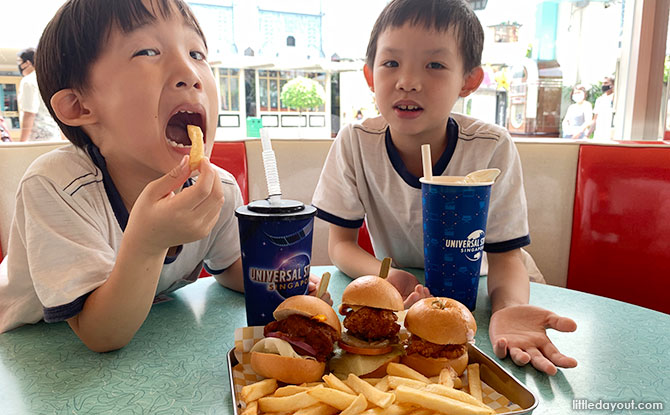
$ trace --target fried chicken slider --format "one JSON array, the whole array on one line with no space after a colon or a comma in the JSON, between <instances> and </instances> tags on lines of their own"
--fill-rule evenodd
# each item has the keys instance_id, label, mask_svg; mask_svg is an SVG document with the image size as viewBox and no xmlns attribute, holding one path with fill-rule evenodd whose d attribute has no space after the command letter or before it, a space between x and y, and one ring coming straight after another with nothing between
<instances>
[{"instance_id":1,"label":"fried chicken slider","mask_svg":"<svg viewBox=\"0 0 670 415\"><path fill-rule=\"evenodd\" d=\"M406 350L406 354L400 361L428 377L437 376L444 367L451 366L458 375L462 374L468 363L467 343L473 341L477 328L474 317L467 307L453 299L441 297L431 297L419 301L410 307L404 321L405 328L411 333Z\"/></svg>"},{"instance_id":2,"label":"fried chicken slider","mask_svg":"<svg viewBox=\"0 0 670 415\"><path fill-rule=\"evenodd\" d=\"M386 280L377 276L362 276L352 281L345 289L342 296L342 304L338 312L346 317L342 323L346 329L338 343L343 353L336 354L330 361L330 368L334 373L345 375L353 373L359 376L377 377L385 375L386 366L392 361L399 361L399 356L404 352L399 344L398 333L400 329L395 312L404 309L402 298L396 288Z\"/></svg>"},{"instance_id":3,"label":"fried chicken slider","mask_svg":"<svg viewBox=\"0 0 670 415\"><path fill-rule=\"evenodd\" d=\"M340 322L334 310L324 301L313 296L297 295L288 298L279 305L273 313L275 320L264 327L264 338L254 345L251 351L251 366L256 373L267 378L273 378L285 383L294 384L317 381L324 373L327 360L333 352L335 342L340 338L341 330Z\"/></svg>"}]
</instances>

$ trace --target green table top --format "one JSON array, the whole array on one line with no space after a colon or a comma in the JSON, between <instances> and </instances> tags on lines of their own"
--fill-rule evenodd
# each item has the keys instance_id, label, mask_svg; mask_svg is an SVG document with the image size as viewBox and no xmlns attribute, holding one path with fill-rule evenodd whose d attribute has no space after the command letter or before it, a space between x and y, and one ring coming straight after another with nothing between
<instances>
[{"instance_id":1,"label":"green table top","mask_svg":"<svg viewBox=\"0 0 670 415\"><path fill-rule=\"evenodd\" d=\"M177 291L173 301L155 305L144 324L129 345L118 351L100 354L88 350L65 323L29 325L0 335L0 413L5 414L232 414L232 408L226 354L233 346L233 329L246 325L243 295L219 286L213 278L205 278ZM581 413L572 409L574 399L614 401L663 402L665 409L660 411L619 411L615 413L670 413L670 316L626 303L552 286L531 284L531 302L577 320L579 328L575 333L550 332L550 336L561 351L579 361L578 368L563 370L553 377L542 374L531 367L518 368L508 359L499 362L538 396L540 404L533 414L554 414ZM482 278L475 316L479 327L475 342L485 353L494 358L488 335L490 307L486 293L486 279ZM319 275L326 271L332 272L330 291L336 306L349 279L333 267L313 267L312 272Z\"/></svg>"}]
</instances>

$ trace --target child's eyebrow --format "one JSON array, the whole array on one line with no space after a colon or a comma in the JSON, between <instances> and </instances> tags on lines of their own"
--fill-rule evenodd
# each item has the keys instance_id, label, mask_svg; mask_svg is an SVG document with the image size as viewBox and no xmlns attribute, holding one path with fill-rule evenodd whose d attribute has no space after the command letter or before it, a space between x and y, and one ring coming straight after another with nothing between
<instances>
[{"instance_id":1,"label":"child's eyebrow","mask_svg":"<svg viewBox=\"0 0 670 415\"><path fill-rule=\"evenodd\" d=\"M450 49L446 48L436 48L424 51L423 50L423 54L427 56L431 56L445 54L451 57L453 54ZM399 54L403 52L399 49L391 47L384 47L379 51L391 54Z\"/></svg>"}]
</instances>

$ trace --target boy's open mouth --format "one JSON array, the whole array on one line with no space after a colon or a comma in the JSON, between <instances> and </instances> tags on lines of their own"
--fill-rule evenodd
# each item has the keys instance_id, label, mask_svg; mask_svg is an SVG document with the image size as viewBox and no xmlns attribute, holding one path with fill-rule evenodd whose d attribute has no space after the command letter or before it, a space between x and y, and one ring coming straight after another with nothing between
<instances>
[{"instance_id":1,"label":"boy's open mouth","mask_svg":"<svg viewBox=\"0 0 670 415\"><path fill-rule=\"evenodd\" d=\"M416 111L420 111L424 109L416 105L396 105L395 108L401 111L411 111L415 112Z\"/></svg>"},{"instance_id":2,"label":"boy's open mouth","mask_svg":"<svg viewBox=\"0 0 670 415\"><path fill-rule=\"evenodd\" d=\"M168 142L174 147L191 147L191 141L188 135L186 127L188 125L195 125L200 127L203 132L203 138L206 143L205 129L202 115L194 112L182 110L174 114L169 120L165 132Z\"/></svg>"}]
</instances>

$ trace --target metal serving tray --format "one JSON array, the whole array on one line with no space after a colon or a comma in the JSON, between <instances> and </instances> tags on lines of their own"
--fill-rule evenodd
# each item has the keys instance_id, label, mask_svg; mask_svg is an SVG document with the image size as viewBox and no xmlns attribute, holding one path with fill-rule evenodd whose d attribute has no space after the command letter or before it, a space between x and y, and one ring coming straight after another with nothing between
<instances>
[{"instance_id":1,"label":"metal serving tray","mask_svg":"<svg viewBox=\"0 0 670 415\"><path fill-rule=\"evenodd\" d=\"M505 415L514 415L531 414L538 404L538 400L534 393L496 362L482 352L479 348L474 345L470 344L468 353L469 355L469 363L480 363L480 379L521 407L523 409L510 412L506 412ZM230 386L233 404L233 411L235 415L238 415L241 409L241 405L240 400L235 391L232 368L239 363L234 353L234 348L229 351L227 356Z\"/></svg>"}]
</instances>

